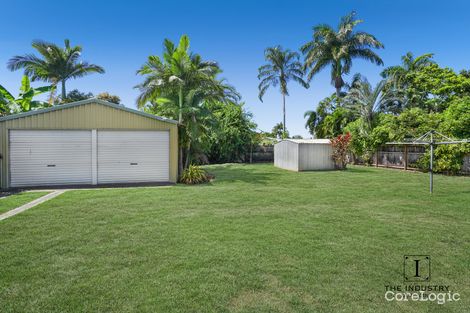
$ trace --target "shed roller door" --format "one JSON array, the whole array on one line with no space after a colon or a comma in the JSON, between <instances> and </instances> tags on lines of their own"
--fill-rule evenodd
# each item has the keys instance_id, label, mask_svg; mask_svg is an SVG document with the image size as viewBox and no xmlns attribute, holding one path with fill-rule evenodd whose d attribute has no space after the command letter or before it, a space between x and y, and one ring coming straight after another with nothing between
<instances>
[{"instance_id":1,"label":"shed roller door","mask_svg":"<svg viewBox=\"0 0 470 313\"><path fill-rule=\"evenodd\" d=\"M146 182L169 182L169 131L98 131L98 184L109 183Z\"/></svg>"},{"instance_id":2,"label":"shed roller door","mask_svg":"<svg viewBox=\"0 0 470 313\"><path fill-rule=\"evenodd\" d=\"M10 185L13 187L51 185L92 184L92 162L91 131L65 130L10 130L9 140L10 150Z\"/></svg>"}]
</instances>

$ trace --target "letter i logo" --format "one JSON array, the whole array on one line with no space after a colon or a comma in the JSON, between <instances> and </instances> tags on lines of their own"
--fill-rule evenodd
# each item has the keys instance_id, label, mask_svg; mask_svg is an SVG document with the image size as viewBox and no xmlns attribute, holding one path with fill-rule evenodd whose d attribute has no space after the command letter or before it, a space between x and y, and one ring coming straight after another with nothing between
<instances>
[{"instance_id":1,"label":"letter i logo","mask_svg":"<svg viewBox=\"0 0 470 313\"><path fill-rule=\"evenodd\" d=\"M429 282L431 277L431 259L429 255L404 255L404 268L403 272L404 278L404 282Z\"/></svg>"}]
</instances>

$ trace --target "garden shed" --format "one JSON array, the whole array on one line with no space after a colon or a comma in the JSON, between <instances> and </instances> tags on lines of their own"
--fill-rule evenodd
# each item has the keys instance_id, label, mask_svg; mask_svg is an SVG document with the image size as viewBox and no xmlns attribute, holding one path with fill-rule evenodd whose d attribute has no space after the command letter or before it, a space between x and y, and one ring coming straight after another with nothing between
<instances>
[{"instance_id":1,"label":"garden shed","mask_svg":"<svg viewBox=\"0 0 470 313\"><path fill-rule=\"evenodd\" d=\"M274 149L274 166L281 168L296 171L323 170L330 170L336 168L332 156L332 147L329 139L286 139L275 144Z\"/></svg>"},{"instance_id":2,"label":"garden shed","mask_svg":"<svg viewBox=\"0 0 470 313\"><path fill-rule=\"evenodd\" d=\"M0 117L0 185L2 189L13 187L68 185L88 185L111 184L177 182L178 131L176 121L159 117L119 105L96 99L90 99L28 112Z\"/></svg>"}]
</instances>

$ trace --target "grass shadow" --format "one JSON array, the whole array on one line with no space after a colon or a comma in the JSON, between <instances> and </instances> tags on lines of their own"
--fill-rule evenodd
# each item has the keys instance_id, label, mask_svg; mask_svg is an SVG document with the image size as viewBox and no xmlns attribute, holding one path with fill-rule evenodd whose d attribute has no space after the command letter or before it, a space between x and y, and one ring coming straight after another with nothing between
<instances>
[{"instance_id":1,"label":"grass shadow","mask_svg":"<svg viewBox=\"0 0 470 313\"><path fill-rule=\"evenodd\" d=\"M271 183L274 183L281 174L279 169L272 166L272 164L255 165L230 163L231 164L212 165L207 167L208 172L212 173L216 176L214 182L241 182L245 183L267 185Z\"/></svg>"}]
</instances>

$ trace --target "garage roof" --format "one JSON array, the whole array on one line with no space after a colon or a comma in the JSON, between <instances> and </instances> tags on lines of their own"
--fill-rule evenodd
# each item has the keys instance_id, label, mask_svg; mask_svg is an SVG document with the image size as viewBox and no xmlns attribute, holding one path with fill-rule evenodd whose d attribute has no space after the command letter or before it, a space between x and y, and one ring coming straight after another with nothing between
<instances>
[{"instance_id":1,"label":"garage roof","mask_svg":"<svg viewBox=\"0 0 470 313\"><path fill-rule=\"evenodd\" d=\"M147 117L161 121L170 123L177 124L177 121L161 117L148 113L128 108L124 106L115 104L110 102L98 99L93 98L80 101L65 104L61 105L57 105L47 108L26 112L0 117L0 122L4 121L11 120L44 113L65 109L82 105L91 104L99 104L107 106L139 115Z\"/></svg>"}]
</instances>

